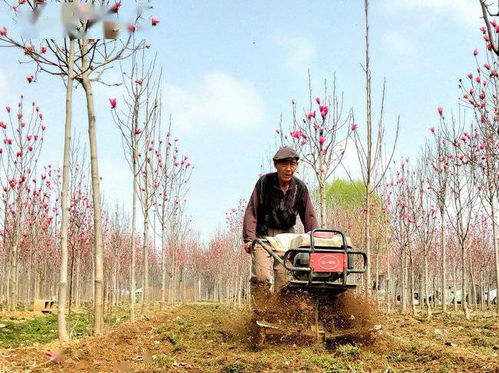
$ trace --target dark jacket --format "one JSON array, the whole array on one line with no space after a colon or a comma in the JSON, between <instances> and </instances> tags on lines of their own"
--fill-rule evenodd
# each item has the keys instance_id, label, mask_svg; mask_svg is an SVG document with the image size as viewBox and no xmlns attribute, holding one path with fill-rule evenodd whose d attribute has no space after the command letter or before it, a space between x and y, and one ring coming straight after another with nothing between
<instances>
[{"instance_id":1,"label":"dark jacket","mask_svg":"<svg viewBox=\"0 0 499 373\"><path fill-rule=\"evenodd\" d=\"M262 176L257 182L249 201L245 212L243 224L243 240L246 242L253 240L258 236L263 236L267 235L268 228L287 229L293 227L296 223L296 215L299 214L306 232L310 231L318 227L312 203L309 194L308 189L302 181L295 177L290 182L290 186L285 194L281 189L278 182L277 173L273 172Z\"/></svg>"}]
</instances>

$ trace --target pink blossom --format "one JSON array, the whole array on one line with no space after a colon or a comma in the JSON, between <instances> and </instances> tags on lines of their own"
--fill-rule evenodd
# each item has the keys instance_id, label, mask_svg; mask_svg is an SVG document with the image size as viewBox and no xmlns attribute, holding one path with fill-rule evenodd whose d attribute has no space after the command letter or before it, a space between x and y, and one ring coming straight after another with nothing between
<instances>
[{"instance_id":1,"label":"pink blossom","mask_svg":"<svg viewBox=\"0 0 499 373\"><path fill-rule=\"evenodd\" d=\"M440 116L442 117L443 115L443 108L442 107L438 107L437 110Z\"/></svg>"},{"instance_id":2,"label":"pink blossom","mask_svg":"<svg viewBox=\"0 0 499 373\"><path fill-rule=\"evenodd\" d=\"M486 31L486 27L485 26L481 26L483 27L480 27L480 31L483 33L487 32Z\"/></svg>"},{"instance_id":3,"label":"pink blossom","mask_svg":"<svg viewBox=\"0 0 499 373\"><path fill-rule=\"evenodd\" d=\"M29 151L32 151L33 149L32 145L31 147L30 145L28 148Z\"/></svg>"},{"instance_id":4,"label":"pink blossom","mask_svg":"<svg viewBox=\"0 0 499 373\"><path fill-rule=\"evenodd\" d=\"M160 21L154 17L153 18L152 16L151 21L152 26L155 26L160 23Z\"/></svg>"},{"instance_id":5,"label":"pink blossom","mask_svg":"<svg viewBox=\"0 0 499 373\"><path fill-rule=\"evenodd\" d=\"M430 130L430 132L434 134L435 133L435 129L436 128L432 127L428 130Z\"/></svg>"},{"instance_id":6,"label":"pink blossom","mask_svg":"<svg viewBox=\"0 0 499 373\"><path fill-rule=\"evenodd\" d=\"M496 27L497 24L495 19L492 19L490 22L490 24L494 27Z\"/></svg>"},{"instance_id":7,"label":"pink blossom","mask_svg":"<svg viewBox=\"0 0 499 373\"><path fill-rule=\"evenodd\" d=\"M325 149L324 150L323 149L321 153L324 157L327 153L327 150Z\"/></svg>"},{"instance_id":8,"label":"pink blossom","mask_svg":"<svg viewBox=\"0 0 499 373\"><path fill-rule=\"evenodd\" d=\"M499 25L495 26L495 32L498 33L499 33Z\"/></svg>"},{"instance_id":9,"label":"pink blossom","mask_svg":"<svg viewBox=\"0 0 499 373\"><path fill-rule=\"evenodd\" d=\"M41 126L42 131L45 131L46 130L46 126L44 125Z\"/></svg>"},{"instance_id":10,"label":"pink blossom","mask_svg":"<svg viewBox=\"0 0 499 373\"><path fill-rule=\"evenodd\" d=\"M42 54L46 53L47 49L45 46L42 46L40 50Z\"/></svg>"},{"instance_id":11,"label":"pink blossom","mask_svg":"<svg viewBox=\"0 0 499 373\"><path fill-rule=\"evenodd\" d=\"M481 82L480 76L477 76L475 79L476 82L479 83Z\"/></svg>"},{"instance_id":12,"label":"pink blossom","mask_svg":"<svg viewBox=\"0 0 499 373\"><path fill-rule=\"evenodd\" d=\"M17 157L21 157L22 156L22 152L21 151L17 151L16 154Z\"/></svg>"},{"instance_id":13,"label":"pink blossom","mask_svg":"<svg viewBox=\"0 0 499 373\"><path fill-rule=\"evenodd\" d=\"M45 355L50 358L50 360L56 364L60 364L62 361L62 360L59 355L55 354L57 353L50 352L46 352Z\"/></svg>"},{"instance_id":14,"label":"pink blossom","mask_svg":"<svg viewBox=\"0 0 499 373\"><path fill-rule=\"evenodd\" d=\"M487 62L486 64L485 62L484 67L485 68L488 70L490 70L491 67L490 66Z\"/></svg>"},{"instance_id":15,"label":"pink blossom","mask_svg":"<svg viewBox=\"0 0 499 373\"><path fill-rule=\"evenodd\" d=\"M475 57L476 55L477 57L478 53L479 53L477 49L475 49L473 53Z\"/></svg>"},{"instance_id":16,"label":"pink blossom","mask_svg":"<svg viewBox=\"0 0 499 373\"><path fill-rule=\"evenodd\" d=\"M139 79L138 79L134 82L137 84L141 86L143 83L143 79L141 78Z\"/></svg>"},{"instance_id":17,"label":"pink blossom","mask_svg":"<svg viewBox=\"0 0 499 373\"><path fill-rule=\"evenodd\" d=\"M114 4L110 7L109 12L118 13L119 10L122 4L120 3L122 2L118 2Z\"/></svg>"},{"instance_id":18,"label":"pink blossom","mask_svg":"<svg viewBox=\"0 0 499 373\"><path fill-rule=\"evenodd\" d=\"M2 27L0 30L0 36L5 36L7 35L7 31L6 27Z\"/></svg>"},{"instance_id":19,"label":"pink blossom","mask_svg":"<svg viewBox=\"0 0 499 373\"><path fill-rule=\"evenodd\" d=\"M319 142L322 146L324 144L326 140L325 137L321 136L320 135Z\"/></svg>"},{"instance_id":20,"label":"pink blossom","mask_svg":"<svg viewBox=\"0 0 499 373\"><path fill-rule=\"evenodd\" d=\"M483 39L486 41L489 41L489 37L488 34L484 34L486 35L483 35Z\"/></svg>"},{"instance_id":21,"label":"pink blossom","mask_svg":"<svg viewBox=\"0 0 499 373\"><path fill-rule=\"evenodd\" d=\"M319 109L320 107L320 112L323 119L325 118L328 113L328 106L320 106Z\"/></svg>"},{"instance_id":22,"label":"pink blossom","mask_svg":"<svg viewBox=\"0 0 499 373\"><path fill-rule=\"evenodd\" d=\"M34 79L33 75L29 75L27 76L26 77L26 81L27 79L28 83L31 83Z\"/></svg>"},{"instance_id":23,"label":"pink blossom","mask_svg":"<svg viewBox=\"0 0 499 373\"><path fill-rule=\"evenodd\" d=\"M470 80L473 79L473 74L472 73L468 73L468 75L467 75Z\"/></svg>"},{"instance_id":24,"label":"pink blossom","mask_svg":"<svg viewBox=\"0 0 499 373\"><path fill-rule=\"evenodd\" d=\"M318 97L317 96L315 100L318 105L322 104L321 103L321 99Z\"/></svg>"},{"instance_id":25,"label":"pink blossom","mask_svg":"<svg viewBox=\"0 0 499 373\"><path fill-rule=\"evenodd\" d=\"M355 130L359 127L358 126L356 123L352 123L351 128L352 131L357 131Z\"/></svg>"},{"instance_id":26,"label":"pink blossom","mask_svg":"<svg viewBox=\"0 0 499 373\"><path fill-rule=\"evenodd\" d=\"M487 50L491 51L493 49L491 44L489 42L486 47L487 47Z\"/></svg>"},{"instance_id":27,"label":"pink blossom","mask_svg":"<svg viewBox=\"0 0 499 373\"><path fill-rule=\"evenodd\" d=\"M275 129L275 132L278 134L280 134L280 130L279 129Z\"/></svg>"},{"instance_id":28,"label":"pink blossom","mask_svg":"<svg viewBox=\"0 0 499 373\"><path fill-rule=\"evenodd\" d=\"M131 24L131 23L127 25L127 28L129 32L134 33L136 30L136 26L135 24Z\"/></svg>"},{"instance_id":29,"label":"pink blossom","mask_svg":"<svg viewBox=\"0 0 499 373\"><path fill-rule=\"evenodd\" d=\"M11 107L7 105L6 107L5 107L7 112L10 113L11 109Z\"/></svg>"},{"instance_id":30,"label":"pink blossom","mask_svg":"<svg viewBox=\"0 0 499 373\"><path fill-rule=\"evenodd\" d=\"M313 111L309 113L308 112L307 117L309 120L316 117L316 111Z\"/></svg>"},{"instance_id":31,"label":"pink blossom","mask_svg":"<svg viewBox=\"0 0 499 373\"><path fill-rule=\"evenodd\" d=\"M116 108L117 104L117 99L115 98L109 98L109 102L111 106L112 109Z\"/></svg>"}]
</instances>

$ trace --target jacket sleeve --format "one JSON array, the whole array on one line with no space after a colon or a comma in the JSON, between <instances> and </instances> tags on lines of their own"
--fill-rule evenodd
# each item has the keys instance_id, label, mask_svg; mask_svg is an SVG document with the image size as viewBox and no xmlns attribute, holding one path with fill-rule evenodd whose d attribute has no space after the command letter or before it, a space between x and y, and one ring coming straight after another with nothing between
<instances>
[{"instance_id":1,"label":"jacket sleeve","mask_svg":"<svg viewBox=\"0 0 499 373\"><path fill-rule=\"evenodd\" d=\"M314 208L307 188L305 186L305 189L301 203L299 204L300 208L299 212L300 218L304 226L304 231L309 232L319 227L315 214Z\"/></svg>"},{"instance_id":2,"label":"jacket sleeve","mask_svg":"<svg viewBox=\"0 0 499 373\"><path fill-rule=\"evenodd\" d=\"M257 212L259 204L259 193L260 193L257 182L253 191L245 211L243 222L243 241L246 242L254 240L256 238L257 216Z\"/></svg>"}]
</instances>

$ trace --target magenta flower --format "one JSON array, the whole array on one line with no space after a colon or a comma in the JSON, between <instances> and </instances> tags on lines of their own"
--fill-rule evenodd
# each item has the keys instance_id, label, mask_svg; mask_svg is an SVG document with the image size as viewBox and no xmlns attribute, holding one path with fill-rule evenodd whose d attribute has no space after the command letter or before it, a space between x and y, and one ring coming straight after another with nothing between
<instances>
[{"instance_id":1,"label":"magenta flower","mask_svg":"<svg viewBox=\"0 0 499 373\"><path fill-rule=\"evenodd\" d=\"M31 83L34 79L33 75L29 75L27 76L26 77L26 81L27 79L28 83Z\"/></svg>"},{"instance_id":2,"label":"magenta flower","mask_svg":"<svg viewBox=\"0 0 499 373\"><path fill-rule=\"evenodd\" d=\"M438 107L437 110L440 116L443 116L443 108L442 107Z\"/></svg>"},{"instance_id":3,"label":"magenta flower","mask_svg":"<svg viewBox=\"0 0 499 373\"><path fill-rule=\"evenodd\" d=\"M356 123L352 123L351 128L352 131L357 131L355 130L359 127L358 126Z\"/></svg>"},{"instance_id":4,"label":"magenta flower","mask_svg":"<svg viewBox=\"0 0 499 373\"><path fill-rule=\"evenodd\" d=\"M320 112L323 119L325 118L328 113L328 106L320 106L319 109L320 107Z\"/></svg>"},{"instance_id":5,"label":"magenta flower","mask_svg":"<svg viewBox=\"0 0 499 373\"><path fill-rule=\"evenodd\" d=\"M477 57L478 53L479 53L477 49L475 49L473 53L475 57L476 55Z\"/></svg>"},{"instance_id":6,"label":"magenta flower","mask_svg":"<svg viewBox=\"0 0 499 373\"><path fill-rule=\"evenodd\" d=\"M316 117L316 111L314 111L310 112L307 116L307 117L309 120Z\"/></svg>"},{"instance_id":7,"label":"magenta flower","mask_svg":"<svg viewBox=\"0 0 499 373\"><path fill-rule=\"evenodd\" d=\"M119 13L118 12L122 4L120 3L122 2L118 2L114 4L110 7L109 12L115 13Z\"/></svg>"},{"instance_id":8,"label":"magenta flower","mask_svg":"<svg viewBox=\"0 0 499 373\"><path fill-rule=\"evenodd\" d=\"M435 133L435 129L436 128L432 127L430 128L430 132L434 134Z\"/></svg>"},{"instance_id":9,"label":"magenta flower","mask_svg":"<svg viewBox=\"0 0 499 373\"><path fill-rule=\"evenodd\" d=\"M112 109L115 109L117 105L117 99L115 98L109 98L109 102L111 106Z\"/></svg>"},{"instance_id":10,"label":"magenta flower","mask_svg":"<svg viewBox=\"0 0 499 373\"><path fill-rule=\"evenodd\" d=\"M160 23L160 21L154 17L153 18L152 16L151 21L152 26L155 26Z\"/></svg>"},{"instance_id":11,"label":"magenta flower","mask_svg":"<svg viewBox=\"0 0 499 373\"><path fill-rule=\"evenodd\" d=\"M319 97L318 98L317 96L315 100L318 105L322 104L321 103L321 101Z\"/></svg>"},{"instance_id":12,"label":"magenta flower","mask_svg":"<svg viewBox=\"0 0 499 373\"><path fill-rule=\"evenodd\" d=\"M136 30L136 26L135 24L131 24L131 23L127 25L127 28L129 32L134 33Z\"/></svg>"},{"instance_id":13,"label":"magenta flower","mask_svg":"<svg viewBox=\"0 0 499 373\"><path fill-rule=\"evenodd\" d=\"M134 133L137 135L141 134L143 131L142 129L136 129Z\"/></svg>"},{"instance_id":14,"label":"magenta flower","mask_svg":"<svg viewBox=\"0 0 499 373\"><path fill-rule=\"evenodd\" d=\"M486 31L486 27L485 26L481 26L483 27L480 27L480 31L483 33L487 32Z\"/></svg>"},{"instance_id":15,"label":"magenta flower","mask_svg":"<svg viewBox=\"0 0 499 373\"><path fill-rule=\"evenodd\" d=\"M0 30L0 36L6 36L7 34L7 29L4 27L3 26Z\"/></svg>"},{"instance_id":16,"label":"magenta flower","mask_svg":"<svg viewBox=\"0 0 499 373\"><path fill-rule=\"evenodd\" d=\"M468 73L468 75L467 75L469 79L473 79L473 74L472 73Z\"/></svg>"},{"instance_id":17,"label":"magenta flower","mask_svg":"<svg viewBox=\"0 0 499 373\"><path fill-rule=\"evenodd\" d=\"M320 135L319 142L322 146L325 142L327 140L322 136L321 137Z\"/></svg>"}]
</instances>

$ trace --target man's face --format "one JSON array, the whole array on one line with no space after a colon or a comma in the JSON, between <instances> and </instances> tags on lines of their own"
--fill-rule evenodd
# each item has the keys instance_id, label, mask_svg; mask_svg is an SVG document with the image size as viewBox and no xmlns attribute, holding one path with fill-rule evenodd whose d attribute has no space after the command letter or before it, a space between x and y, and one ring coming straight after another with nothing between
<instances>
[{"instance_id":1,"label":"man's face","mask_svg":"<svg viewBox=\"0 0 499 373\"><path fill-rule=\"evenodd\" d=\"M274 164L276 168L279 181L284 182L289 182L292 178L298 166L298 161L295 159L289 159L287 160L283 160L274 162Z\"/></svg>"}]
</instances>

